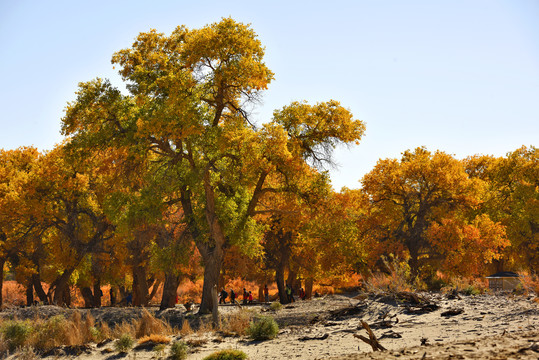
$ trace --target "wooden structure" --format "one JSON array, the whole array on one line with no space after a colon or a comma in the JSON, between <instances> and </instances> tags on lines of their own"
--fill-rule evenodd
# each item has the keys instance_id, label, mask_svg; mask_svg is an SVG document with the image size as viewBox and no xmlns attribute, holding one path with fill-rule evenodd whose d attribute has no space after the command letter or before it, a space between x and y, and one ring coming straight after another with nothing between
<instances>
[{"instance_id":1,"label":"wooden structure","mask_svg":"<svg viewBox=\"0 0 539 360\"><path fill-rule=\"evenodd\" d=\"M510 291L515 290L520 283L519 275L513 272L503 271L505 272L499 272L486 277L488 280L489 285L489 289L496 291Z\"/></svg>"}]
</instances>

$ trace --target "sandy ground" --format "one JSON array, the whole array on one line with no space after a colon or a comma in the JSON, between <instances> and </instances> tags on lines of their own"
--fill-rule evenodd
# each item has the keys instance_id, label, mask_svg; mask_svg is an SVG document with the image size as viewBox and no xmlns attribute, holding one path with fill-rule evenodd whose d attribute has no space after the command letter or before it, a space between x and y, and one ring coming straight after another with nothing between
<instances>
[{"instance_id":1,"label":"sandy ground","mask_svg":"<svg viewBox=\"0 0 539 360\"><path fill-rule=\"evenodd\" d=\"M332 295L307 301L300 301L286 306L275 312L270 311L266 305L249 306L250 310L272 315L280 326L279 335L273 340L254 342L245 337L228 337L218 333L197 333L186 336L183 340L198 340L202 345L194 348L188 359L192 360L201 359L215 351L229 348L243 350L252 360L263 359L440 359L539 359L539 303L535 296L492 295L463 296L451 299L441 294L422 294L431 304L419 305L393 295L362 295L358 297L338 295ZM168 349L160 354L150 349L133 351L127 354L118 354L112 351L113 347L111 343L98 347L94 344L88 351L76 358L91 360L134 359L157 359L166 357ZM369 324L380 344L388 350L374 353L371 346L353 335L362 335L368 337L367 332L361 325L361 319ZM220 312L224 315L239 311L235 306L220 306ZM69 357L55 356L56 360Z\"/></svg>"}]
</instances>

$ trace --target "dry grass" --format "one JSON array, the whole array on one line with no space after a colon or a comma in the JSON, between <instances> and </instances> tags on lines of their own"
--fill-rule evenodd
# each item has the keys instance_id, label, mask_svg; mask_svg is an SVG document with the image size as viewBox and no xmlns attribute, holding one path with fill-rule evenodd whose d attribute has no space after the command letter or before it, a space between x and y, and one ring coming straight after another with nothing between
<instances>
[{"instance_id":1,"label":"dry grass","mask_svg":"<svg viewBox=\"0 0 539 360\"><path fill-rule=\"evenodd\" d=\"M68 319L61 315L54 316L47 319L35 318L32 320L5 320L0 322L0 327L2 330L2 338L0 341L0 354L5 352L6 345L9 349L15 342L18 346L27 346L40 352L49 350L62 345L80 345L100 340L100 331L95 326L95 321L92 317L87 317L83 320L79 312L74 312L72 316ZM9 328L15 329L18 327L18 331L9 330ZM23 335L21 329L25 329Z\"/></svg>"},{"instance_id":2,"label":"dry grass","mask_svg":"<svg viewBox=\"0 0 539 360\"><path fill-rule=\"evenodd\" d=\"M137 330L138 320L133 320L132 322L128 322L124 321L116 325L111 331L112 338L120 338L123 334L128 334L135 338Z\"/></svg>"},{"instance_id":3,"label":"dry grass","mask_svg":"<svg viewBox=\"0 0 539 360\"><path fill-rule=\"evenodd\" d=\"M179 330L179 334L183 337L194 333L194 331L191 327L189 321L186 319L184 319L182 325L181 329Z\"/></svg>"},{"instance_id":4,"label":"dry grass","mask_svg":"<svg viewBox=\"0 0 539 360\"><path fill-rule=\"evenodd\" d=\"M30 320L0 320L0 357L20 347L28 347L38 352L43 352L64 345L82 345L107 339L114 338L118 339L124 336L129 336L134 339L140 337L140 343L150 341L164 345L170 343L169 335L175 334L173 328L167 323L155 318L152 314L144 310L142 318L119 324L112 329L105 323L95 324L95 318L88 316L83 318L80 312L74 312L69 319L61 315L57 315L47 319L37 318Z\"/></svg>"},{"instance_id":5,"label":"dry grass","mask_svg":"<svg viewBox=\"0 0 539 360\"><path fill-rule=\"evenodd\" d=\"M454 277L449 280L450 285L451 284L450 288L454 288L468 295L473 295L483 293L488 291L488 282L485 278L473 277Z\"/></svg>"},{"instance_id":6,"label":"dry grass","mask_svg":"<svg viewBox=\"0 0 539 360\"><path fill-rule=\"evenodd\" d=\"M226 335L234 335L241 336L246 335L247 331L249 327L250 323L254 316L252 312L248 310L242 309L238 311L223 318L222 323L222 332Z\"/></svg>"},{"instance_id":7,"label":"dry grass","mask_svg":"<svg viewBox=\"0 0 539 360\"><path fill-rule=\"evenodd\" d=\"M207 343L208 343L208 339L202 338L198 338L196 339L190 339L185 341L185 342L188 346L192 348L201 347Z\"/></svg>"},{"instance_id":8,"label":"dry grass","mask_svg":"<svg viewBox=\"0 0 539 360\"><path fill-rule=\"evenodd\" d=\"M173 334L174 332L171 326L167 323L161 320L157 319L144 308L143 309L143 314L141 319L136 321L136 333L135 331L136 338L140 338L145 336L149 336L153 334Z\"/></svg>"},{"instance_id":9,"label":"dry grass","mask_svg":"<svg viewBox=\"0 0 539 360\"><path fill-rule=\"evenodd\" d=\"M150 343L159 344L169 344L171 340L169 336L164 335L160 334L150 334L152 335L142 337L138 340L138 344L142 344L150 342Z\"/></svg>"},{"instance_id":10,"label":"dry grass","mask_svg":"<svg viewBox=\"0 0 539 360\"><path fill-rule=\"evenodd\" d=\"M25 287L15 281L9 280L11 281L4 281L3 284L2 293L3 305L4 307L9 306L18 306L25 305L26 303Z\"/></svg>"},{"instance_id":11,"label":"dry grass","mask_svg":"<svg viewBox=\"0 0 539 360\"><path fill-rule=\"evenodd\" d=\"M526 273L522 274L521 273L521 278L520 278L523 290L525 295L534 294L539 295L539 278L535 276L532 276Z\"/></svg>"},{"instance_id":12,"label":"dry grass","mask_svg":"<svg viewBox=\"0 0 539 360\"><path fill-rule=\"evenodd\" d=\"M397 292L410 291L413 287L410 281L410 269L406 261L402 261L395 257L385 258L383 256L382 261L384 262L385 266L390 272L389 274L379 273L372 274L364 283L367 291L375 293L388 291L391 292Z\"/></svg>"}]
</instances>

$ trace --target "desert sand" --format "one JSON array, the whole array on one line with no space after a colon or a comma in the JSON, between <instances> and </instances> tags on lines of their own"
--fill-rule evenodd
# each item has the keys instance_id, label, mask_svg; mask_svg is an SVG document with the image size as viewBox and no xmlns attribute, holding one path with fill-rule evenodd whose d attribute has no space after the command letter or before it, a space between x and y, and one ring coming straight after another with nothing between
<instances>
[{"instance_id":1,"label":"desert sand","mask_svg":"<svg viewBox=\"0 0 539 360\"><path fill-rule=\"evenodd\" d=\"M193 348L187 359L201 359L215 351L229 348L243 350L252 360L263 359L432 359L539 359L539 303L536 295L486 294L473 296L438 294L418 294L425 301L420 305L414 302L413 298L391 294L357 294L330 295L305 301L297 301L274 312L266 305L246 306L252 311L273 316L280 326L279 334L275 339L255 342L246 337L233 337L217 332L198 332L185 336L183 340L198 340L199 346ZM166 356L168 349L160 354L150 349L133 350L126 354L116 354L111 343L90 346L76 358L91 360L114 359L157 359ZM387 350L374 352L371 346L355 336L359 335L368 336L361 324L361 319L370 325L380 344ZM176 309L167 311L169 319L178 319L185 315L185 309L180 304ZM136 317L136 309L115 308L107 311L116 312L114 316L129 314ZM239 311L238 306L226 305L219 307L220 313L224 315ZM107 312L106 308L92 310L92 315L97 318ZM61 351L54 358L59 359L75 357L71 355L61 356ZM180 340L179 335L172 340Z\"/></svg>"}]
</instances>

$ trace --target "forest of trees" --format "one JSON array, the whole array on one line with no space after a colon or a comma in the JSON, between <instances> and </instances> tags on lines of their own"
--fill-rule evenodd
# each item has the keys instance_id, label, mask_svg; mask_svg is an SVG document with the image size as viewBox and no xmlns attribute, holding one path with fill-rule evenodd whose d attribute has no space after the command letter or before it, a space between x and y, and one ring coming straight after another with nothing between
<instances>
[{"instance_id":1,"label":"forest of trees","mask_svg":"<svg viewBox=\"0 0 539 360\"><path fill-rule=\"evenodd\" d=\"M496 270L526 271L534 275L539 267L539 155L537 147L521 147L503 157L477 156L459 159L440 151L431 152L424 148L404 151L400 159L382 159L362 180L360 189L333 190L326 170L332 165L332 151L337 145L359 144L366 126L335 100L312 105L297 101L274 112L271 121L255 125L250 114L274 76L263 61L264 49L251 27L227 18L199 29L176 28L169 36L152 31L140 34L132 46L113 54L112 62L118 67L130 93L124 94L105 79L97 79L79 84L76 100L68 104L61 126L65 141L45 153L31 147L0 151L0 290L6 269L27 289L27 301L38 300L69 305L70 289L78 288L88 306L100 306L100 288L106 284L132 291L134 305L146 305L157 287L162 286L161 308L174 307L177 287L183 280L203 278L201 313L212 310L211 289L237 277L261 283L275 282L282 295L285 281L304 281L308 290L317 281L329 282L355 273L367 276L386 255L406 261L413 281L431 282L441 273L453 276L481 276ZM42 282L50 285L45 292Z\"/></svg>"}]
</instances>

